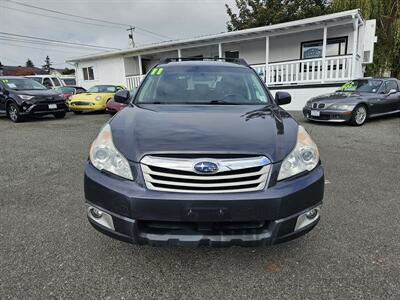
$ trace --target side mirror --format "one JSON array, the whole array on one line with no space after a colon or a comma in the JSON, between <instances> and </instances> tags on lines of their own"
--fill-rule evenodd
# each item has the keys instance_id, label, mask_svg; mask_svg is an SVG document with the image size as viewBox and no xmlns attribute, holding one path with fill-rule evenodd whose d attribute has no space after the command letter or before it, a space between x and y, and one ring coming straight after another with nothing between
<instances>
[{"instance_id":1,"label":"side mirror","mask_svg":"<svg viewBox=\"0 0 400 300\"><path fill-rule=\"evenodd\" d=\"M127 103L129 101L130 97L130 92L127 90L119 90L121 91L117 91L114 96L114 101L120 103Z\"/></svg>"},{"instance_id":2,"label":"side mirror","mask_svg":"<svg viewBox=\"0 0 400 300\"><path fill-rule=\"evenodd\" d=\"M291 95L289 93L277 91L275 95L275 99L278 105L283 105L291 103Z\"/></svg>"},{"instance_id":3,"label":"side mirror","mask_svg":"<svg viewBox=\"0 0 400 300\"><path fill-rule=\"evenodd\" d=\"M389 95L397 93L397 90L395 89L391 89L388 94Z\"/></svg>"}]
</instances>

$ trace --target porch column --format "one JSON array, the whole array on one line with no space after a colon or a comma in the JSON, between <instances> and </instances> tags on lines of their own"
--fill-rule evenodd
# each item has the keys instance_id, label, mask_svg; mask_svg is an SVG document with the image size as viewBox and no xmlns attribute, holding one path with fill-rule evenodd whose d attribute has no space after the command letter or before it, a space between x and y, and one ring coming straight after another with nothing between
<instances>
[{"instance_id":1,"label":"porch column","mask_svg":"<svg viewBox=\"0 0 400 300\"><path fill-rule=\"evenodd\" d=\"M141 57L142 56L138 55L138 59L139 69L139 75L142 75L142 64Z\"/></svg>"},{"instance_id":2,"label":"porch column","mask_svg":"<svg viewBox=\"0 0 400 300\"><path fill-rule=\"evenodd\" d=\"M219 58L222 58L222 45L220 42L218 45Z\"/></svg>"},{"instance_id":3,"label":"porch column","mask_svg":"<svg viewBox=\"0 0 400 300\"><path fill-rule=\"evenodd\" d=\"M178 60L181 61L181 49L179 48L177 49L178 55Z\"/></svg>"},{"instance_id":4,"label":"porch column","mask_svg":"<svg viewBox=\"0 0 400 300\"><path fill-rule=\"evenodd\" d=\"M358 20L354 15L353 20L353 43L352 60L351 79L355 79L358 75L356 71L357 64L358 44Z\"/></svg>"},{"instance_id":5,"label":"porch column","mask_svg":"<svg viewBox=\"0 0 400 300\"><path fill-rule=\"evenodd\" d=\"M323 84L326 79L327 72L326 55L327 37L327 26L325 25L323 29L323 37L322 54L322 81L321 81Z\"/></svg>"},{"instance_id":6,"label":"porch column","mask_svg":"<svg viewBox=\"0 0 400 300\"><path fill-rule=\"evenodd\" d=\"M265 82L268 83L269 83L270 79L269 66L268 68L269 60L269 36L266 36L266 40L265 57Z\"/></svg>"}]
</instances>

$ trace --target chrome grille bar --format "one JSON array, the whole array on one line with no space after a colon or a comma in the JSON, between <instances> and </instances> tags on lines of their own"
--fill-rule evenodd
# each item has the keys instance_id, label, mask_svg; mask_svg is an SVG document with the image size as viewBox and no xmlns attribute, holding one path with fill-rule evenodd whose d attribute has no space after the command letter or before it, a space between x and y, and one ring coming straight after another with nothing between
<instances>
[{"instance_id":1,"label":"chrome grille bar","mask_svg":"<svg viewBox=\"0 0 400 300\"><path fill-rule=\"evenodd\" d=\"M207 158L197 159L190 159L170 158L151 156L145 156L141 162L141 167L146 186L150 190L170 192L193 193L223 193L242 192L257 191L264 188L268 179L271 167L270 162L267 158L263 156L234 159L211 159ZM195 171L194 166L197 162L210 161L218 165L218 172L211 174L200 174Z\"/></svg>"}]
</instances>

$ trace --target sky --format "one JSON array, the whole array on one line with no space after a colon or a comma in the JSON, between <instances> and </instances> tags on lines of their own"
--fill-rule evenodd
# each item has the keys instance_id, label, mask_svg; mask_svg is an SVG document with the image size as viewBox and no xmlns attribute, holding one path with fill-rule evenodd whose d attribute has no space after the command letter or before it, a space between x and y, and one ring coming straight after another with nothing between
<instances>
[{"instance_id":1,"label":"sky","mask_svg":"<svg viewBox=\"0 0 400 300\"><path fill-rule=\"evenodd\" d=\"M234 8L234 0L99 0L0 0L0 62L4 65L24 65L29 57L36 66L43 66L46 55L50 57L54 68L72 67L64 62L69 58L101 51L107 51L107 49L72 47L58 44L57 46L40 43L20 42L26 38L7 35L3 33L14 34L114 48L127 48L129 44L127 26L98 22L86 18L94 18L138 27L134 32L134 38L136 45L141 45L155 43L167 40L184 38L224 32L228 18L225 7L225 2ZM15 2L86 17L82 19L24 6ZM85 24L68 21L71 20L98 25Z\"/></svg>"}]
</instances>

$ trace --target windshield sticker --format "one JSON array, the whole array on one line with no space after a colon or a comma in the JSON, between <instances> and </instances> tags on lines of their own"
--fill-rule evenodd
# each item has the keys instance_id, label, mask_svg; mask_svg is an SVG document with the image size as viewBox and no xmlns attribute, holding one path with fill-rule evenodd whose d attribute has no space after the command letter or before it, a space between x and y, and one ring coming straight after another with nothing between
<instances>
[{"instance_id":1,"label":"windshield sticker","mask_svg":"<svg viewBox=\"0 0 400 300\"><path fill-rule=\"evenodd\" d=\"M164 69L165 68L156 68L152 70L150 74L151 75L161 75L163 73Z\"/></svg>"},{"instance_id":2,"label":"windshield sticker","mask_svg":"<svg viewBox=\"0 0 400 300\"><path fill-rule=\"evenodd\" d=\"M5 79L0 80L4 83L8 83L8 81L9 80Z\"/></svg>"},{"instance_id":3,"label":"windshield sticker","mask_svg":"<svg viewBox=\"0 0 400 300\"><path fill-rule=\"evenodd\" d=\"M7 86L12 89L14 89L18 87L13 83L7 83Z\"/></svg>"},{"instance_id":4,"label":"windshield sticker","mask_svg":"<svg viewBox=\"0 0 400 300\"><path fill-rule=\"evenodd\" d=\"M341 86L342 91L343 90L352 89L353 87L353 82L349 82Z\"/></svg>"}]
</instances>

